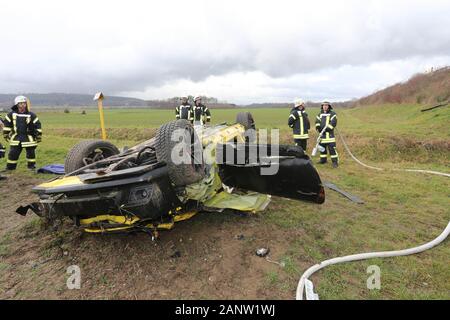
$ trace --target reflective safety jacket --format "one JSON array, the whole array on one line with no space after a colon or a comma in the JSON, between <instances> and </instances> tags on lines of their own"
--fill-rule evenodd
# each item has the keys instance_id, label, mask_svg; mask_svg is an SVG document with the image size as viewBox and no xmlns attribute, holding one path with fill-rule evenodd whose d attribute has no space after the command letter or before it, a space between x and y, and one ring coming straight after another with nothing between
<instances>
[{"instance_id":1,"label":"reflective safety jacket","mask_svg":"<svg viewBox=\"0 0 450 320\"><path fill-rule=\"evenodd\" d=\"M326 113L321 108L321 112L316 118L316 128L318 132L321 132L326 126L326 130L322 136L321 144L322 143L332 143L336 142L334 131L334 129L337 125L337 116L335 112L331 109Z\"/></svg>"},{"instance_id":2,"label":"reflective safety jacket","mask_svg":"<svg viewBox=\"0 0 450 320\"><path fill-rule=\"evenodd\" d=\"M194 105L193 108L193 112L194 122L200 122L201 124L205 124L206 122L210 122L211 118L211 114L208 108L204 105L202 104L198 104L200 105Z\"/></svg>"},{"instance_id":3,"label":"reflective safety jacket","mask_svg":"<svg viewBox=\"0 0 450 320\"><path fill-rule=\"evenodd\" d=\"M25 113L18 113L18 109L17 106L14 106L9 114L5 118L3 132L4 138L9 142L10 146L18 146L19 144L23 147L35 147L40 139L42 132L41 124L36 114L27 110Z\"/></svg>"},{"instance_id":4,"label":"reflective safety jacket","mask_svg":"<svg viewBox=\"0 0 450 320\"><path fill-rule=\"evenodd\" d=\"M175 110L176 118L177 119L184 119L188 120L192 122L193 120L193 113L192 106L188 103L178 106Z\"/></svg>"},{"instance_id":5,"label":"reflective safety jacket","mask_svg":"<svg viewBox=\"0 0 450 320\"><path fill-rule=\"evenodd\" d=\"M293 108L290 113L290 115L288 120L288 124L293 130L293 135L294 139L308 139L309 137L308 130L309 132L310 126L310 122L308 116L308 115L305 110L301 110L298 108Z\"/></svg>"}]
</instances>

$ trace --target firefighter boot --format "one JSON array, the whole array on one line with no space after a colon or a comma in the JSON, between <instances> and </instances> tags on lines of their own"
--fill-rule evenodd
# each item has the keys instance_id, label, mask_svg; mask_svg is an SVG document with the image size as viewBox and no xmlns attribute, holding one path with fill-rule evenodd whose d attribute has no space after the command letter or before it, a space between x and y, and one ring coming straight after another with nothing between
<instances>
[{"instance_id":1,"label":"firefighter boot","mask_svg":"<svg viewBox=\"0 0 450 320\"><path fill-rule=\"evenodd\" d=\"M320 157L320 162L319 160L318 164L326 164L327 162L327 154L325 153L326 154L321 154Z\"/></svg>"},{"instance_id":2,"label":"firefighter boot","mask_svg":"<svg viewBox=\"0 0 450 320\"><path fill-rule=\"evenodd\" d=\"M338 159L332 159L332 164L333 168L338 168Z\"/></svg>"}]
</instances>

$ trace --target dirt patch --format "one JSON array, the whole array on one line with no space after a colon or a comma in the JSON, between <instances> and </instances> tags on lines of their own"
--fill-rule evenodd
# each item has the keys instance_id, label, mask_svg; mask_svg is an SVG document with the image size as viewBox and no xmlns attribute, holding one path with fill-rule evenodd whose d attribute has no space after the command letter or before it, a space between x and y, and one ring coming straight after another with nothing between
<instances>
[{"instance_id":1,"label":"dirt patch","mask_svg":"<svg viewBox=\"0 0 450 320\"><path fill-rule=\"evenodd\" d=\"M270 258L278 262L287 251L286 240L298 237L298 233L266 224L260 215L243 216L232 213L201 213L188 221L177 223L173 230L160 233L160 240L154 241L144 233L121 235L91 235L83 233L68 221L56 228L47 228L36 216L22 217L14 213L17 204L34 200L29 190L39 179L17 178L6 181L1 188L2 193L15 190L14 197L2 197L1 222L2 228L0 278L0 299L63 299L67 298L86 299L215 299L291 299L294 295L296 282L289 288L279 289L267 276L273 273L277 277L286 277L279 266L255 255L255 250L262 246L271 248ZM67 267L78 264L81 270L81 290L67 290Z\"/></svg>"},{"instance_id":2,"label":"dirt patch","mask_svg":"<svg viewBox=\"0 0 450 320\"><path fill-rule=\"evenodd\" d=\"M2 174L7 177L7 180L0 180L0 235L4 235L4 234L28 220L28 217L25 218L14 212L21 205L25 205L38 199L38 197L30 192L31 188L43 180L42 179L22 176L16 173L11 174Z\"/></svg>"}]
</instances>

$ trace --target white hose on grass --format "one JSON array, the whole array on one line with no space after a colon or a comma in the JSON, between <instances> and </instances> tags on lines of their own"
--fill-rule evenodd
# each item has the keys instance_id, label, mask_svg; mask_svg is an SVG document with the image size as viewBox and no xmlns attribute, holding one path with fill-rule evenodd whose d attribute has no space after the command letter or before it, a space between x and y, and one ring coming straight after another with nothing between
<instances>
[{"instance_id":1,"label":"white hose on grass","mask_svg":"<svg viewBox=\"0 0 450 320\"><path fill-rule=\"evenodd\" d=\"M376 258L383 258L399 256L403 256L410 255L422 252L432 248L436 246L442 242L447 238L450 233L450 221L447 226L443 232L435 239L427 243L420 246L408 249L395 251L388 251L368 253L364 253L335 258L324 261L309 268L302 276L299 281L296 293L296 300L303 300L303 294L305 286L305 281L313 274L319 270L328 266L341 263Z\"/></svg>"},{"instance_id":2,"label":"white hose on grass","mask_svg":"<svg viewBox=\"0 0 450 320\"><path fill-rule=\"evenodd\" d=\"M303 294L306 286L306 282L311 275L320 270L328 266L341 263L377 258L383 258L416 254L430 249L436 246L445 240L450 233L450 221L442 233L435 239L427 243L417 247L402 250L355 254L326 260L309 268L301 277L297 286L296 297L297 300L303 300ZM340 133L338 133L345 148L349 155L359 164L367 168L379 171L383 171L387 169L366 165L354 156ZM450 177L450 174L435 171L412 169L392 169L398 171L415 172L431 174Z\"/></svg>"}]
</instances>

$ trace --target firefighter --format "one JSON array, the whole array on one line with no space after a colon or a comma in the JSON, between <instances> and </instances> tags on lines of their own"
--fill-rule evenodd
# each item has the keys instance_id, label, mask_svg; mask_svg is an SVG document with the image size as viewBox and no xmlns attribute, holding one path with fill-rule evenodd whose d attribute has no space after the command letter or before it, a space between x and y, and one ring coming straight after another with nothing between
<instances>
[{"instance_id":1,"label":"firefighter","mask_svg":"<svg viewBox=\"0 0 450 320\"><path fill-rule=\"evenodd\" d=\"M306 151L307 145L307 141L309 137L308 132L310 128L310 122L307 114L305 110L305 102L301 99L296 99L294 102L294 107L291 111L288 121L288 125L293 129L293 135L294 141L297 146L301 146L304 151Z\"/></svg>"},{"instance_id":2,"label":"firefighter","mask_svg":"<svg viewBox=\"0 0 450 320\"><path fill-rule=\"evenodd\" d=\"M193 112L191 104L188 103L188 98L187 96L183 96L182 98L181 96L181 105L177 107L175 111L176 117L176 119L185 119L191 121L192 124L193 120Z\"/></svg>"},{"instance_id":3,"label":"firefighter","mask_svg":"<svg viewBox=\"0 0 450 320\"><path fill-rule=\"evenodd\" d=\"M37 116L29 110L29 106L26 97L22 96L16 96L12 110L5 118L3 133L5 140L9 142L10 148L8 156L6 170L16 170L18 160L23 148L26 150L26 157L29 169L34 171L36 162L35 150L38 144L41 140L42 133L41 124Z\"/></svg>"},{"instance_id":4,"label":"firefighter","mask_svg":"<svg viewBox=\"0 0 450 320\"><path fill-rule=\"evenodd\" d=\"M5 153L6 151L5 147L3 146L1 142L0 143L0 159L5 157ZM1 116L0 117L0 131L2 131L4 126Z\"/></svg>"},{"instance_id":5,"label":"firefighter","mask_svg":"<svg viewBox=\"0 0 450 320\"><path fill-rule=\"evenodd\" d=\"M338 168L338 154L336 150L336 141L334 132L334 128L337 126L337 116L333 109L331 104L328 101L322 102L320 114L316 117L316 130L320 133L325 128L326 128L321 138L322 138L320 144L323 148L320 155L320 164L325 164L327 161L327 150L329 151L332 162L334 168Z\"/></svg>"},{"instance_id":6,"label":"firefighter","mask_svg":"<svg viewBox=\"0 0 450 320\"><path fill-rule=\"evenodd\" d=\"M194 115L194 124L204 125L205 123L209 123L211 120L211 114L208 108L203 104L202 103L202 99L199 95L194 98L193 117Z\"/></svg>"}]
</instances>

